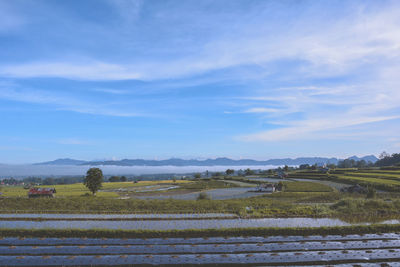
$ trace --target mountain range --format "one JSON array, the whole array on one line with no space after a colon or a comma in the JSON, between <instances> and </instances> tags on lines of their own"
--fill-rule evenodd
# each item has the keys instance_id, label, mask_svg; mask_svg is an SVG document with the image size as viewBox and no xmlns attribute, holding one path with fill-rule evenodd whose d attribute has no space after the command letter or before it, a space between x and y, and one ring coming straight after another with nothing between
<instances>
[{"instance_id":1,"label":"mountain range","mask_svg":"<svg viewBox=\"0 0 400 267\"><path fill-rule=\"evenodd\" d=\"M309 165L318 164L337 164L341 159L336 158L314 157L302 157L293 159L289 158L277 159L273 159L262 161L258 160L246 159L235 160L223 157L221 158L201 160L193 159L186 160L184 159L174 158L163 160L128 159L116 160L92 161L76 160L67 158L33 164L36 165L81 165L98 166L102 165L125 166L251 166L274 165L292 165L311 164ZM379 159L373 155L369 155L360 158L356 156L353 156L349 158L357 161L362 160L374 163Z\"/></svg>"}]
</instances>

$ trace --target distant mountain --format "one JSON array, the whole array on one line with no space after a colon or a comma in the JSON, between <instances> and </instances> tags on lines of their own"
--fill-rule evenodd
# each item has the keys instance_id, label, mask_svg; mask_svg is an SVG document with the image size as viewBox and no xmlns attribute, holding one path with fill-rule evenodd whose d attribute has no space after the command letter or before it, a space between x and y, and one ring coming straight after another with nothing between
<instances>
[{"instance_id":1,"label":"distant mountain","mask_svg":"<svg viewBox=\"0 0 400 267\"><path fill-rule=\"evenodd\" d=\"M363 161L370 162L374 163L379 160L378 159L376 156L372 155L367 155L369 156L365 156L360 158L356 156L349 157L348 159L352 159L356 161L365 160Z\"/></svg>"},{"instance_id":2,"label":"distant mountain","mask_svg":"<svg viewBox=\"0 0 400 267\"><path fill-rule=\"evenodd\" d=\"M33 164L36 165L82 165L86 163L87 161L71 159L69 158L66 158L62 159L57 159L53 161L51 161L39 163Z\"/></svg>"},{"instance_id":3,"label":"distant mountain","mask_svg":"<svg viewBox=\"0 0 400 267\"><path fill-rule=\"evenodd\" d=\"M341 160L336 158L312 157L304 157L292 159L291 158L277 159L272 159L263 161L248 159L235 160L223 157L221 158L201 160L194 159L186 160L177 158L173 158L165 160L155 160L133 159L126 159L114 161L115 160L93 161L88 161L69 159L59 159L52 161L35 164L38 165L81 165L98 166L102 165L125 166L250 166L273 165L296 165L307 164L311 165L316 164L336 164ZM372 155L360 158L354 156L349 159L370 161L374 163L379 159Z\"/></svg>"}]
</instances>

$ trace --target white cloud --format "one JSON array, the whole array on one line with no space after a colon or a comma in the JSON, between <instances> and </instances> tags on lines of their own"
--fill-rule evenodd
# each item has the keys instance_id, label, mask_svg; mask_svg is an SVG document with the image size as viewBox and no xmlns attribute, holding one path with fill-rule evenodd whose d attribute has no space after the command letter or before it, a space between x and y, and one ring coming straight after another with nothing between
<instances>
[{"instance_id":1,"label":"white cloud","mask_svg":"<svg viewBox=\"0 0 400 267\"><path fill-rule=\"evenodd\" d=\"M379 117L351 118L339 116L334 120L330 119L308 120L300 121L289 126L277 129L270 130L258 133L236 137L238 140L254 142L255 141L269 142L293 140L305 140L314 138L323 139L330 138L329 131L342 128L342 130L348 127L396 119L400 118L400 116L386 117ZM336 139L341 135L345 135L343 131L335 134ZM359 135L361 134L350 131L351 135Z\"/></svg>"},{"instance_id":2,"label":"white cloud","mask_svg":"<svg viewBox=\"0 0 400 267\"><path fill-rule=\"evenodd\" d=\"M61 77L74 79L97 80L112 80L135 79L151 80L169 78L176 78L204 73L210 71L246 65L257 65L261 68L267 68L269 63L281 60L293 60L305 62L295 69L298 73L307 77L328 77L347 74L351 71L356 71L361 66L385 65L387 61L395 61L400 55L400 13L398 5L392 4L375 11L363 11L343 17L338 17L336 21L325 22L301 17L297 18L299 22L290 27L283 33L278 31L283 29L272 30L267 27L259 27L270 22L258 14L252 21L236 26L235 34L227 33L220 36L213 36L200 43L199 48L189 53L180 53L176 56L170 57L167 52L162 56L148 56L145 61L133 57L124 62L117 62L95 59L89 61L85 60L58 60L28 61L22 64L3 64L0 68L0 75L15 77ZM140 1L111 1L124 18L137 17L141 6ZM216 31L226 31L226 26L218 25ZM175 52L177 47L170 47L166 51ZM240 78L247 75L255 75L242 72ZM179 25L179 30L184 26ZM129 47L129 43L124 45Z\"/></svg>"}]
</instances>

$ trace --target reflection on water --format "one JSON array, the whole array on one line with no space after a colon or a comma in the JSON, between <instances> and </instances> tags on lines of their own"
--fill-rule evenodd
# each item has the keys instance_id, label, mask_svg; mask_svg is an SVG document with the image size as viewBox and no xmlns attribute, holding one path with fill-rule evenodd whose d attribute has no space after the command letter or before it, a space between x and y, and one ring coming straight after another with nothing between
<instances>
[{"instance_id":1,"label":"reflection on water","mask_svg":"<svg viewBox=\"0 0 400 267\"><path fill-rule=\"evenodd\" d=\"M132 219L138 219L157 218L161 219L166 218L203 218L234 217L238 216L234 214L220 213L209 213L177 214L40 214L24 213L19 214L0 214L0 218L40 218L47 219L51 218L70 219Z\"/></svg>"},{"instance_id":2,"label":"reflection on water","mask_svg":"<svg viewBox=\"0 0 400 267\"><path fill-rule=\"evenodd\" d=\"M69 229L73 228L90 229L94 228L113 229L132 229L155 230L191 229L225 228L266 227L311 227L334 226L346 226L353 225L339 219L323 218L266 218L262 219L227 219L195 220L167 220L139 221L52 221L0 221L0 228L13 228L36 229L50 228L55 229ZM400 223L400 220L388 220L381 223L390 224L396 224ZM369 223L361 223L365 224Z\"/></svg>"}]
</instances>

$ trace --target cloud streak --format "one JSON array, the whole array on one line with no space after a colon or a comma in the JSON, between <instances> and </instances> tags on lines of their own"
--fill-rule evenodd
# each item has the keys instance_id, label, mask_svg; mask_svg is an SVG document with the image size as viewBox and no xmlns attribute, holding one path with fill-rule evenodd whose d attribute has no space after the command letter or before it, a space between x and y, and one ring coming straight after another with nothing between
<instances>
[{"instance_id":1,"label":"cloud streak","mask_svg":"<svg viewBox=\"0 0 400 267\"><path fill-rule=\"evenodd\" d=\"M97 115L109 116L122 117L132 117L145 116L144 114L136 113L128 111L123 111L116 109L111 109L98 104L96 104L89 102L84 102L84 101L66 96L55 95L55 94L44 91L28 89L9 89L4 87L0 89L0 99L29 103L49 105L54 106L56 110L63 110L86 114Z\"/></svg>"}]
</instances>

